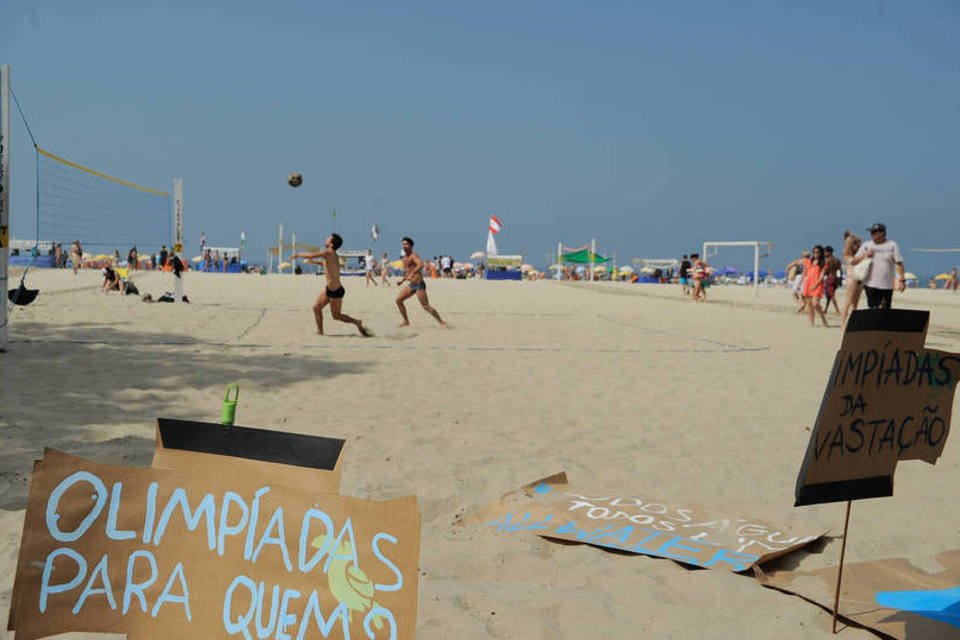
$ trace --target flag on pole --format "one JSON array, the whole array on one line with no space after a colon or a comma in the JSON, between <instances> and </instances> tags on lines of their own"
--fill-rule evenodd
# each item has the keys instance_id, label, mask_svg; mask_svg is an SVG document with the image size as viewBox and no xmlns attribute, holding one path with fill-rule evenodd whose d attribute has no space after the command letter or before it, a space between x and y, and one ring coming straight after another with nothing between
<instances>
[{"instance_id":1,"label":"flag on pole","mask_svg":"<svg viewBox=\"0 0 960 640\"><path fill-rule=\"evenodd\" d=\"M205 247L206 243L206 239L205 232L202 231L200 237L200 245L201 253L202 253Z\"/></svg>"},{"instance_id":2,"label":"flag on pole","mask_svg":"<svg viewBox=\"0 0 960 640\"><path fill-rule=\"evenodd\" d=\"M241 230L240 235L240 248L244 248L246 244L246 238L244 230Z\"/></svg>"},{"instance_id":3,"label":"flag on pole","mask_svg":"<svg viewBox=\"0 0 960 640\"><path fill-rule=\"evenodd\" d=\"M498 251L494 236L494 233L491 229L488 234L486 249L487 256L497 256Z\"/></svg>"},{"instance_id":4,"label":"flag on pole","mask_svg":"<svg viewBox=\"0 0 960 640\"><path fill-rule=\"evenodd\" d=\"M376 221L375 220L371 229L371 236L374 241L378 239L380 234L378 226Z\"/></svg>"},{"instance_id":5,"label":"flag on pole","mask_svg":"<svg viewBox=\"0 0 960 640\"><path fill-rule=\"evenodd\" d=\"M493 256L497 255L498 251L494 236L502 230L503 225L496 215L491 215L488 228L488 234L486 252L488 256Z\"/></svg>"}]
</instances>

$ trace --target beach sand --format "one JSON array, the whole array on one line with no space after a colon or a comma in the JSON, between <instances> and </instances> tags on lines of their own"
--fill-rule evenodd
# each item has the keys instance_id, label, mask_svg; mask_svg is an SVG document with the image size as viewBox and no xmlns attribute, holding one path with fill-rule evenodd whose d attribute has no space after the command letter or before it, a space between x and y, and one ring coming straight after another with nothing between
<instances>
[{"instance_id":1,"label":"beach sand","mask_svg":"<svg viewBox=\"0 0 960 640\"><path fill-rule=\"evenodd\" d=\"M317 276L187 275L190 305L152 304L98 293L98 273L32 270L27 284L43 291L35 304L13 311L7 353L0 357L0 623L8 609L31 464L48 446L107 462L149 465L157 416L217 421L226 383L241 384L237 424L346 438L342 493L378 499L416 494L423 515L418 638L830 638L830 614L803 600L763 588L752 578L719 571L691 570L668 560L609 553L589 546L556 544L528 534L502 534L463 520L507 491L563 469L577 486L727 507L777 524L797 516L814 529L833 530L833 537L791 560L808 570L838 563L844 505L792 508L795 480L841 334L839 328L809 328L784 289L711 287L709 304L691 304L674 287L612 283L429 281L430 300L452 327L445 332L414 303L409 305L412 327L399 329L394 288L365 287L360 278L346 279L345 312L364 319L378 337L363 340L353 327L327 320L328 336L316 337L310 307L323 282ZM916 461L899 466L895 497L855 503L846 558L853 562L900 555L924 565L937 552L959 546L960 443L949 443L936 468ZM895 306L932 310L928 347L960 351L960 294L913 289L895 299ZM140 291L155 296L173 285L169 274L137 276ZM843 638L874 637L863 630L849 629Z\"/></svg>"}]
</instances>

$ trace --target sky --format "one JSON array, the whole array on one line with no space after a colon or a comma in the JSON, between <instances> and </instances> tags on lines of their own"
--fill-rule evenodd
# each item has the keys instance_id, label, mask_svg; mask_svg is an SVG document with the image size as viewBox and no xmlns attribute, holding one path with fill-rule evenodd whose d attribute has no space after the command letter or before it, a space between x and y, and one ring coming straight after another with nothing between
<instances>
[{"instance_id":1,"label":"sky","mask_svg":"<svg viewBox=\"0 0 960 640\"><path fill-rule=\"evenodd\" d=\"M422 255L451 254L461 260L484 248L488 217L494 212L505 225L498 239L500 253L519 253L543 267L559 242L576 247L597 238L598 250L624 264L634 257L667 258L698 250L704 241L768 240L775 249L762 265L778 269L814 243L842 246L841 232L883 221L903 249L908 270L930 275L960 262L960 254L920 254L910 249L960 246L960 2L945 0L898 2L817 1L395 2L108 0L0 0L0 63L11 64L14 89L40 146L74 161L140 184L168 190L174 177L183 177L186 254L197 254L201 230L213 245L235 245L245 229L250 260L263 261L281 222L302 241L319 244L335 226L348 248L398 252L401 236L413 236ZM33 155L26 132L14 117L11 226L16 237L35 236ZM726 248L713 263L750 266L751 250ZM284 180L290 170L304 174L304 186L293 190ZM382 232L376 244L369 237L374 219Z\"/></svg>"}]
</instances>

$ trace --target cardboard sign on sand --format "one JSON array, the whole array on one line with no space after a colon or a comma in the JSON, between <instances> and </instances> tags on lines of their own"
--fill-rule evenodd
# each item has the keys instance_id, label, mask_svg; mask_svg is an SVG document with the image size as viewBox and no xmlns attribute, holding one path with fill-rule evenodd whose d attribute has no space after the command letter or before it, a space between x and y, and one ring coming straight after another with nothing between
<instances>
[{"instance_id":1,"label":"cardboard sign on sand","mask_svg":"<svg viewBox=\"0 0 960 640\"><path fill-rule=\"evenodd\" d=\"M477 516L480 521L502 532L530 531L544 537L583 543L624 552L667 558L686 564L705 568L744 571L754 565L791 552L822 536L826 532L789 533L784 528L715 508L664 500L633 494L622 495L593 492L569 485L563 472L504 495L498 503L487 508Z\"/></svg>"},{"instance_id":2,"label":"cardboard sign on sand","mask_svg":"<svg viewBox=\"0 0 960 640\"><path fill-rule=\"evenodd\" d=\"M795 495L797 506L893 495L893 476L898 461L918 459L933 464L941 454L948 435L955 387L960 374L960 354L924 349L929 311L889 310L856 311L848 323L840 350L837 354L798 478Z\"/></svg>"},{"instance_id":3,"label":"cardboard sign on sand","mask_svg":"<svg viewBox=\"0 0 960 640\"><path fill-rule=\"evenodd\" d=\"M960 640L960 549L940 553L935 560L944 570L930 574L912 565L905 559L889 559L844 565L839 615L857 625L873 629L896 639L925 640ZM834 566L811 572L785 570L766 573L755 569L758 579L766 586L797 595L832 611L838 568Z\"/></svg>"},{"instance_id":4,"label":"cardboard sign on sand","mask_svg":"<svg viewBox=\"0 0 960 640\"><path fill-rule=\"evenodd\" d=\"M34 466L8 626L19 640L26 640L69 631L126 633L133 640L151 638L413 638L416 624L420 520L415 497L377 502L273 484L261 474L216 474L215 455L200 472L98 464L49 449Z\"/></svg>"}]
</instances>

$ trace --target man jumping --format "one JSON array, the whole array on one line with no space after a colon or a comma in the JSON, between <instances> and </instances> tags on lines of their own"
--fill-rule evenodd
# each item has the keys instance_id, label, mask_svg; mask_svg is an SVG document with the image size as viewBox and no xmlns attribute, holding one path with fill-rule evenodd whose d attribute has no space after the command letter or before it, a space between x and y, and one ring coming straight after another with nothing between
<instances>
[{"instance_id":1,"label":"man jumping","mask_svg":"<svg viewBox=\"0 0 960 640\"><path fill-rule=\"evenodd\" d=\"M337 252L343 241L340 235L333 233L325 241L325 249L316 253L295 253L290 256L290 261L300 258L314 264L323 264L326 281L326 287L324 292L320 294L313 306L318 335L323 335L323 323L322 310L329 302L331 309L332 315L335 320L355 325L363 336L369 337L373 334L364 326L361 320L352 317L341 312L342 302L345 292L340 280L340 264ZM317 262L318 257L323 262Z\"/></svg>"},{"instance_id":2,"label":"man jumping","mask_svg":"<svg viewBox=\"0 0 960 640\"><path fill-rule=\"evenodd\" d=\"M416 295L423 309L432 315L444 329L448 328L447 324L442 320L439 314L429 303L422 271L424 264L419 255L413 252L414 241L407 236L402 239L403 256L402 260L405 271L404 277L398 283L399 287L406 281L407 287L402 288L396 299L397 305L403 320L400 326L409 326L409 321L404 301L410 297Z\"/></svg>"}]
</instances>

